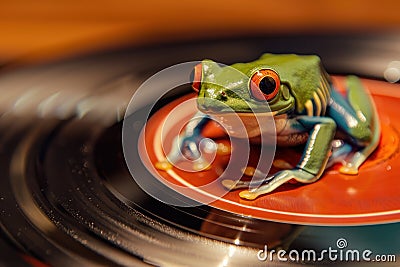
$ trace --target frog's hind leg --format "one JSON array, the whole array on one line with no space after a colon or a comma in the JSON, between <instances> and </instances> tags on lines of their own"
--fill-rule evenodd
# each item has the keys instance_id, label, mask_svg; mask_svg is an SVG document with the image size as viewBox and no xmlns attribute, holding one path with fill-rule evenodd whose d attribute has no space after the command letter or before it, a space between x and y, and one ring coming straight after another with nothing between
<instances>
[{"instance_id":1,"label":"frog's hind leg","mask_svg":"<svg viewBox=\"0 0 400 267\"><path fill-rule=\"evenodd\" d=\"M355 153L351 158L344 162L343 166L339 169L341 173L354 175L358 173L358 169L371 153L375 150L379 143L380 135L380 127L379 118L373 101L365 90L360 81L356 76L349 76L347 79L347 101L337 92L333 90L330 98L328 112L331 117L335 120L337 124L350 138L353 143L360 147L360 150Z\"/></svg>"}]
</instances>

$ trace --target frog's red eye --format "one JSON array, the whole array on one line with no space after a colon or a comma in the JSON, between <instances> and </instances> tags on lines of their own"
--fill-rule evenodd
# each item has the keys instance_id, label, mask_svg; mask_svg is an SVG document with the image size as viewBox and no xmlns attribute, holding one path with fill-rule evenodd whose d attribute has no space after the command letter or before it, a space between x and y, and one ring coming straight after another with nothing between
<instances>
[{"instance_id":1,"label":"frog's red eye","mask_svg":"<svg viewBox=\"0 0 400 267\"><path fill-rule=\"evenodd\" d=\"M191 74L191 75L190 79L192 83L192 87L194 91L199 92L201 84L202 72L202 65L203 64L199 63L194 68Z\"/></svg>"},{"instance_id":2,"label":"frog's red eye","mask_svg":"<svg viewBox=\"0 0 400 267\"><path fill-rule=\"evenodd\" d=\"M250 86L251 93L254 98L261 101L270 100L276 96L279 90L280 86L280 79L277 73L270 69L263 69L258 71L251 77Z\"/></svg>"}]
</instances>

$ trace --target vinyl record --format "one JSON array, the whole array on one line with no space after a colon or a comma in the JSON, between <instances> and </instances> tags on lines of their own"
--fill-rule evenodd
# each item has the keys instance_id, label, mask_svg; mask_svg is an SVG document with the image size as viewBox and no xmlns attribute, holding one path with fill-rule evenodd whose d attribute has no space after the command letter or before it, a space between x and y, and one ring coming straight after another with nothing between
<instances>
[{"instance_id":1,"label":"vinyl record","mask_svg":"<svg viewBox=\"0 0 400 267\"><path fill-rule=\"evenodd\" d=\"M312 36L266 36L242 39L209 40L197 43L184 43L155 46L127 48L53 63L16 69L11 66L3 69L0 78L0 151L1 177L0 181L1 245L4 249L0 263L7 265L11 262L20 265L49 266L93 265L124 266L265 266L266 262L260 260L257 255L265 247L277 249L320 249L335 245L339 237L344 237L355 246L362 245L376 252L399 254L400 241L389 238L400 234L398 218L366 221L328 222L330 226L307 226L310 222L296 219L261 216L227 209L217 205L174 206L162 202L147 194L131 175L124 154L122 140L123 120L129 101L144 81L159 71L175 64L209 58L227 64L252 60L265 52L282 53L319 54L329 72L336 74L356 74L374 81L369 83L385 83L383 73L400 52L398 35L350 36ZM161 110L188 93L190 86L182 86L161 98L151 115L157 116L156 110ZM391 190L384 201L376 200L377 205L396 205L399 199L394 193L400 186L392 180ZM134 176L146 177L149 173L140 159L140 150L136 150ZM179 199L180 194L172 191L155 180L148 180L151 185ZM379 101L380 107L394 100L389 95L394 85L385 85L388 89ZM150 97L136 106L132 118L154 102ZM287 266L304 264L304 262L283 262L273 259L268 266ZM138 142L140 133L147 120L135 124L137 136L132 135L131 142ZM381 176L367 181L371 187L379 188ZM344 224L358 225L375 224L370 226L335 227ZM389 164L396 170L395 156ZM397 127L384 129L397 133ZM392 156L398 152L390 150ZM377 88L373 93L380 94Z\"/></svg>"}]
</instances>

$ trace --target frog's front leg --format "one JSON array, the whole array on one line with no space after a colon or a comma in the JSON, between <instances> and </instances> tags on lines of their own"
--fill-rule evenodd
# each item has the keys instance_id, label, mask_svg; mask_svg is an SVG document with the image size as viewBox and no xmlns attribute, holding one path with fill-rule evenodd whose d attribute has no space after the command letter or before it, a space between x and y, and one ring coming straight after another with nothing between
<instances>
[{"instance_id":1,"label":"frog's front leg","mask_svg":"<svg viewBox=\"0 0 400 267\"><path fill-rule=\"evenodd\" d=\"M296 125L297 128L301 127L303 131L308 131L309 135L301 160L294 169L281 171L265 179L264 184L257 188L243 191L239 193L240 197L251 200L256 198L261 195L269 193L285 183L293 179L302 183L311 183L319 179L325 169L326 165L331 153L331 143L334 137L336 129L336 124L334 120L328 117L317 117L301 116L294 119L296 121L291 125ZM224 181L226 187L230 185L233 186L228 181Z\"/></svg>"},{"instance_id":2,"label":"frog's front leg","mask_svg":"<svg viewBox=\"0 0 400 267\"><path fill-rule=\"evenodd\" d=\"M201 154L199 147L200 142L205 139L201 133L205 126L210 120L209 116L201 112L197 112L185 127L182 133L173 140L171 151L168 154L165 159L156 163L156 168L163 170L167 170L173 167L172 166L185 159L191 159L194 163L193 169L198 171L206 169L210 164L204 160Z\"/></svg>"}]
</instances>

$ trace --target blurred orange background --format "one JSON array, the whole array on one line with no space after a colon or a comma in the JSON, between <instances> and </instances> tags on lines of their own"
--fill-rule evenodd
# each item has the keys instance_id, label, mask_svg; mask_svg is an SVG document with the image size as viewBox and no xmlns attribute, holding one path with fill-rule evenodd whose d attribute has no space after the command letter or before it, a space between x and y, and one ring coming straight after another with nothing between
<instances>
[{"instance_id":1,"label":"blurred orange background","mask_svg":"<svg viewBox=\"0 0 400 267\"><path fill-rule=\"evenodd\" d=\"M110 1L67 1L63 0L21 1L0 2L0 64L15 60L26 63L56 59L120 46L167 42L177 40L192 40L225 36L242 36L259 34L278 33L284 34L310 32L320 33L333 32L370 32L400 30L399 1L393 0L368 1L356 0L314 1L310 0L302 1L289 0L269 1L244 0L218 1L205 0L197 1L130 1L126 0Z\"/></svg>"}]
</instances>

